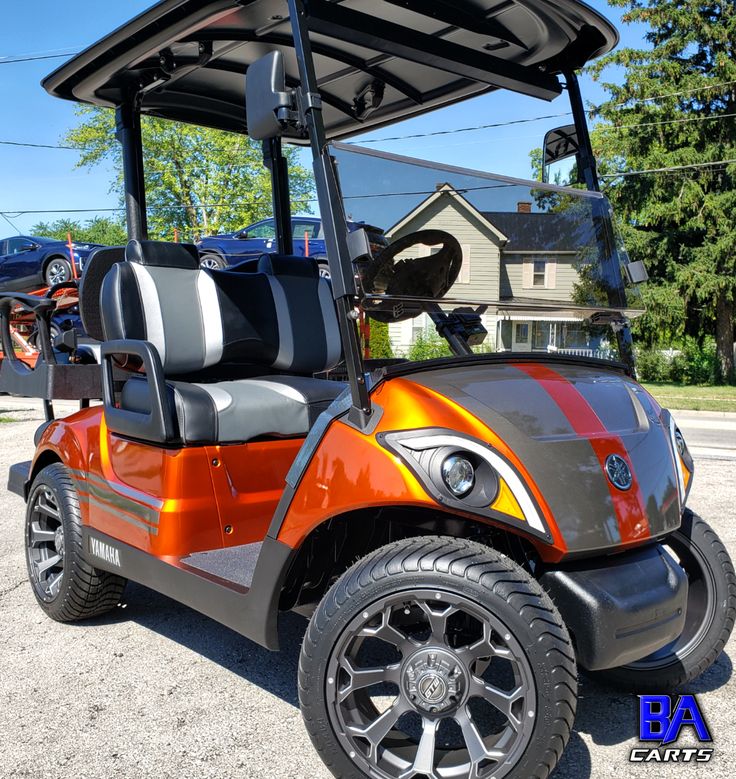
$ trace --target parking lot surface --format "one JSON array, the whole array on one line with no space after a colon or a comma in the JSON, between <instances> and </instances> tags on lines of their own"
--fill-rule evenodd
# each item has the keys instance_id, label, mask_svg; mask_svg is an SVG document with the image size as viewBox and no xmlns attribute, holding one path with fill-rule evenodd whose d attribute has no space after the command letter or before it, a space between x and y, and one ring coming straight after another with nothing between
<instances>
[{"instance_id":1,"label":"parking lot surface","mask_svg":"<svg viewBox=\"0 0 736 779\"><path fill-rule=\"evenodd\" d=\"M85 624L60 625L46 618L37 606L26 578L22 541L23 502L0 488L0 776L87 779L167 777L181 778L326 779L330 776L311 747L298 711L296 680L298 652L306 621L291 615L283 619L282 653L272 654L205 617L147 589L129 583L122 605L108 617ZM731 663L736 647L733 638L715 666L686 690L697 694L714 739L715 754L711 764L698 766L629 764L628 755L637 742L637 696L603 687L582 676L576 729L554 779L586 779L590 777L685 777L696 769L700 776L731 778L736 760L736 690ZM736 551L736 491L731 460L699 459L691 506L717 529L733 556ZM4 482L9 464L32 457L32 435L41 418L34 402L5 404L0 397L0 417L14 420L0 423L0 478Z\"/></svg>"}]
</instances>

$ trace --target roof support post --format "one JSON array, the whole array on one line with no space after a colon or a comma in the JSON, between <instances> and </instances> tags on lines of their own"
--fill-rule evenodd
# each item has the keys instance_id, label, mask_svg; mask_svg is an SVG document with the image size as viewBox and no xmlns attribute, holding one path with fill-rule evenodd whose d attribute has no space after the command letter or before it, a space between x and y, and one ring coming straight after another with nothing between
<instances>
[{"instance_id":1,"label":"roof support post","mask_svg":"<svg viewBox=\"0 0 736 779\"><path fill-rule=\"evenodd\" d=\"M122 154L124 181L124 191L128 239L146 240L148 235L141 126L139 104L137 98L116 107L116 136L122 147Z\"/></svg>"},{"instance_id":2,"label":"roof support post","mask_svg":"<svg viewBox=\"0 0 736 779\"><path fill-rule=\"evenodd\" d=\"M348 245L348 229L334 161L330 154L326 136L307 22L307 16L303 0L287 0L300 76L301 86L299 98L309 134L313 159L313 166L333 290L341 333L343 350L352 398L349 420L360 428L366 428L372 412L370 398L366 382L356 322L357 288L352 260Z\"/></svg>"},{"instance_id":3,"label":"roof support post","mask_svg":"<svg viewBox=\"0 0 736 779\"><path fill-rule=\"evenodd\" d=\"M616 239L612 213L608 200L593 201L593 212L602 268L605 280L609 305L626 309L627 299L622 264ZM587 121L587 117L577 76L574 70L564 74L575 125L578 142L578 159L584 183L589 190L599 192L601 191L596 162L593 150ZM627 322L616 333L619 356L633 374L635 372L635 356L630 326Z\"/></svg>"},{"instance_id":4,"label":"roof support post","mask_svg":"<svg viewBox=\"0 0 736 779\"><path fill-rule=\"evenodd\" d=\"M565 79L575 125L579 149L578 156L584 181L588 190L600 192L600 183L598 177L596 163L592 147L585 109L577 76L574 71L564 73Z\"/></svg>"},{"instance_id":5,"label":"roof support post","mask_svg":"<svg viewBox=\"0 0 736 779\"><path fill-rule=\"evenodd\" d=\"M275 220L277 244L279 253L289 255L293 253L293 241L287 159L283 153L281 138L277 137L263 141L264 163L271 173L273 211Z\"/></svg>"}]
</instances>

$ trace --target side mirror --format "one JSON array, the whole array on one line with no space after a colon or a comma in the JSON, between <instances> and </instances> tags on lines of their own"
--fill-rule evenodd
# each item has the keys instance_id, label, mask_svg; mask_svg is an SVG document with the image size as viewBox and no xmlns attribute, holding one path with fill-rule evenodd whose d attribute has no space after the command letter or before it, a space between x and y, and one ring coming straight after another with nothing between
<instances>
[{"instance_id":1,"label":"side mirror","mask_svg":"<svg viewBox=\"0 0 736 779\"><path fill-rule=\"evenodd\" d=\"M256 61L248 67L246 78L246 111L248 135L255 140L264 140L277 137L282 134L293 104L293 96L286 88L285 72L282 52L273 51Z\"/></svg>"},{"instance_id":2,"label":"side mirror","mask_svg":"<svg viewBox=\"0 0 736 779\"><path fill-rule=\"evenodd\" d=\"M577 157L579 153L579 143L575 125L568 125L563 127L556 128L550 131L545 135L543 147L542 172L542 179L545 184L550 182L550 172L553 166L572 157ZM572 183L581 183L578 173L577 181Z\"/></svg>"},{"instance_id":3,"label":"side mirror","mask_svg":"<svg viewBox=\"0 0 736 779\"><path fill-rule=\"evenodd\" d=\"M27 242L20 245L15 253L23 253L33 251L37 249L38 245L32 242Z\"/></svg>"}]
</instances>

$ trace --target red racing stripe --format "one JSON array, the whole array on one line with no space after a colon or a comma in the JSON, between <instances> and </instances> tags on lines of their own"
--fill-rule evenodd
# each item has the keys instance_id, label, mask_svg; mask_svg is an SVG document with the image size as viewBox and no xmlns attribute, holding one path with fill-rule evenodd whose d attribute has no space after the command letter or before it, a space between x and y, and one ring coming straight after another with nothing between
<instances>
[{"instance_id":1,"label":"red racing stripe","mask_svg":"<svg viewBox=\"0 0 736 779\"><path fill-rule=\"evenodd\" d=\"M609 432L588 402L570 381L549 367L541 364L525 363L514 366L538 382L559 407L576 433L588 439L602 468L617 517L622 543L630 543L649 538L651 533L643 497L631 461L621 438ZM615 454L623 458L628 464L632 472L633 482L631 489L624 491L618 490L605 475L605 461L610 454Z\"/></svg>"}]
</instances>

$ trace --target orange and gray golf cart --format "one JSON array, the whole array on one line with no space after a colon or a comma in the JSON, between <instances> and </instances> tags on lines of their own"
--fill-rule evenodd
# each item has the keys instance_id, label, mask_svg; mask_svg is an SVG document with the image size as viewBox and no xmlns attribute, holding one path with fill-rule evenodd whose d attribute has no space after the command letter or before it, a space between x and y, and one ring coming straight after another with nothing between
<instances>
[{"instance_id":1,"label":"orange and gray golf cart","mask_svg":"<svg viewBox=\"0 0 736 779\"><path fill-rule=\"evenodd\" d=\"M25 540L30 581L41 608L57 621L87 619L116 607L130 578L197 609L266 647L277 650L279 613L293 609L310 617L300 660L299 691L306 728L334 776L389 779L545 777L554 769L574 725L578 666L638 689L666 693L713 664L733 627L736 587L731 561L715 533L686 507L694 463L673 418L635 381L629 321L636 312L635 282L645 275L623 252L607 202L599 191L575 70L614 46L618 37L608 22L578 0L343 0L164 0L58 69L43 84L55 96L115 109L123 156L129 245L90 257L81 286L81 317L98 347L66 365L45 361L13 380L16 393L103 400L38 429L34 461L12 467L9 486L27 501ZM229 270L201 269L195 247L147 240L141 114L243 133L262 143L271 175L278 251ZM567 91L575 125L549 137L549 160L573 151L585 188L566 188L372 151L339 140L499 89L508 89L549 101ZM332 281L321 278L313 260L292 256L288 176L283 141L310 146ZM452 356L420 362L366 363L355 326L361 309L400 340L407 329L432 328L447 341ZM345 227L352 212L385 230L392 244L373 257L365 231Z\"/></svg>"}]
</instances>

